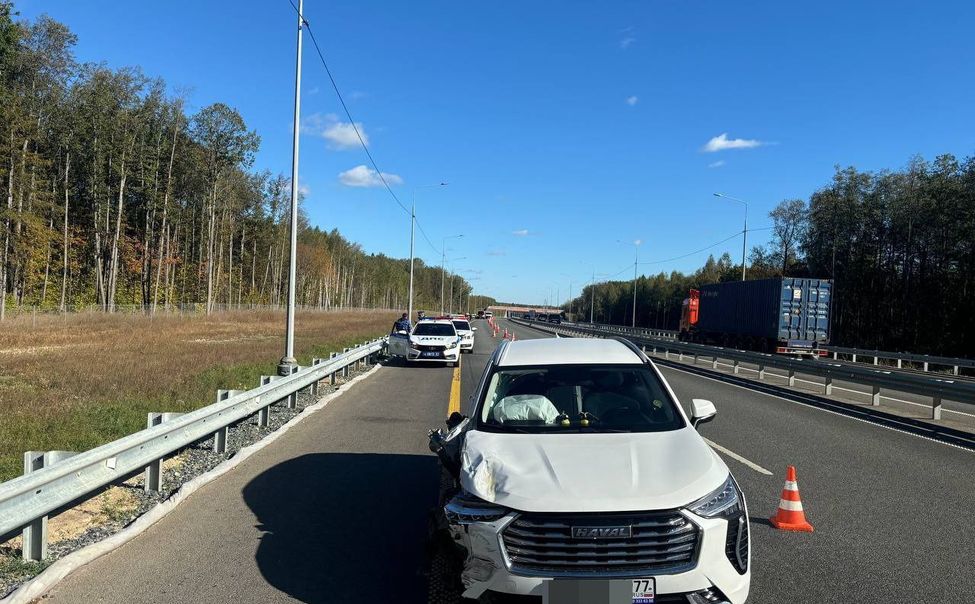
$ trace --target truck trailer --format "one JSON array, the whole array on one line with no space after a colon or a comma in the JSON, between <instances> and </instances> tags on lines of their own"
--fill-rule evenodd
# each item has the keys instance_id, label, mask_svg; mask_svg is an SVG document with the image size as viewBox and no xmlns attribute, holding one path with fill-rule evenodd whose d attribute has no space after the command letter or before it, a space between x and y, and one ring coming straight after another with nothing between
<instances>
[{"instance_id":1,"label":"truck trailer","mask_svg":"<svg viewBox=\"0 0 975 604\"><path fill-rule=\"evenodd\" d=\"M831 280L800 278L778 278L752 281L736 281L704 285L698 290L690 290L689 296L683 302L679 336L680 340L730 347L783 354L824 356L827 352L821 348L829 343L830 316L832 285Z\"/></svg>"}]
</instances>

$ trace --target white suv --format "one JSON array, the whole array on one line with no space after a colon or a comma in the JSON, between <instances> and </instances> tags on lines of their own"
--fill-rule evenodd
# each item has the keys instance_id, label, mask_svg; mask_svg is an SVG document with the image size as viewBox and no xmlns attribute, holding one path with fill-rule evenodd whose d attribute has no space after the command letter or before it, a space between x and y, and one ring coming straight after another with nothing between
<instances>
[{"instance_id":1,"label":"white suv","mask_svg":"<svg viewBox=\"0 0 975 604\"><path fill-rule=\"evenodd\" d=\"M698 398L692 401L693 415L689 420L658 368L632 342L612 339L535 339L501 344L489 363L470 402L469 417L455 414L448 420L449 432L431 431L431 445L453 481L443 481L441 526L459 561L463 597L476 598L491 592L547 597L603 583L599 588L632 590L632 603L744 603L750 585L748 516L744 497L726 465L695 430L698 425L714 418L714 405Z\"/></svg>"}]
</instances>

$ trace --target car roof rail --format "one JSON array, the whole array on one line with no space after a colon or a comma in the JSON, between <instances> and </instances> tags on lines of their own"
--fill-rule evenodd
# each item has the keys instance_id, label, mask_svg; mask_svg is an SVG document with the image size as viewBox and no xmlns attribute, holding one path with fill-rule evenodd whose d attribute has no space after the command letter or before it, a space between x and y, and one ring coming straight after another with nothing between
<instances>
[{"instance_id":1,"label":"car roof rail","mask_svg":"<svg viewBox=\"0 0 975 604\"><path fill-rule=\"evenodd\" d=\"M507 340L502 340L492 356L491 363L495 367L499 365L502 358L510 342Z\"/></svg>"},{"instance_id":2,"label":"car roof rail","mask_svg":"<svg viewBox=\"0 0 975 604\"><path fill-rule=\"evenodd\" d=\"M650 363L650 359L642 350L642 349L630 340L620 336L613 336L607 339L619 341L637 355L643 363Z\"/></svg>"}]
</instances>

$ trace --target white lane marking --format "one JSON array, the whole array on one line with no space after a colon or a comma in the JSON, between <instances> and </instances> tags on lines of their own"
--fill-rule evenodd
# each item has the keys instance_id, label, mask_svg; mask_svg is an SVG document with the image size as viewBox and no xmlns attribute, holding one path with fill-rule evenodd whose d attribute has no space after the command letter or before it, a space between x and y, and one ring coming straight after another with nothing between
<instances>
[{"instance_id":1,"label":"white lane marking","mask_svg":"<svg viewBox=\"0 0 975 604\"><path fill-rule=\"evenodd\" d=\"M759 465L714 442L709 439L702 437L705 442L715 449L738 461L759 473L770 476L774 475L773 473Z\"/></svg>"},{"instance_id":2,"label":"white lane marking","mask_svg":"<svg viewBox=\"0 0 975 604\"><path fill-rule=\"evenodd\" d=\"M930 409L932 405L910 401L883 395L879 398L886 400ZM867 396L872 396L872 392L866 392L835 385L834 384L833 389ZM952 413L958 415L969 417L975 417L975 414L968 413L946 408L942 408L942 413ZM796 377L796 381L823 387L823 383L812 380ZM774 377L787 380L789 376L776 373L766 370L765 377ZM758 369L740 366L740 370L749 371L755 373L759 373ZM718 365L724 367L734 367L731 364L719 362Z\"/></svg>"},{"instance_id":3,"label":"white lane marking","mask_svg":"<svg viewBox=\"0 0 975 604\"><path fill-rule=\"evenodd\" d=\"M971 453L975 453L975 449L940 440L912 432L893 426L878 423L865 419L807 403L757 390L752 388L696 373L680 367L664 366L660 369L672 369L683 373L747 391L751 393L781 400L787 402L855 421L877 428L884 429L905 435L917 438Z\"/></svg>"}]
</instances>

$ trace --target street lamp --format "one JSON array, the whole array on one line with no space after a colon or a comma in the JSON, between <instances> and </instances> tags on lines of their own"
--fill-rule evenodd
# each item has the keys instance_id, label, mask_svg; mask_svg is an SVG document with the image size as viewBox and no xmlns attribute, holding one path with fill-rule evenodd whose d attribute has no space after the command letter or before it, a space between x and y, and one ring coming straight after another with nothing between
<instances>
[{"instance_id":1,"label":"street lamp","mask_svg":"<svg viewBox=\"0 0 975 604\"><path fill-rule=\"evenodd\" d=\"M743 239L742 256L742 281L745 281L746 271L745 259L746 251L747 229L747 211L748 205L747 201L733 197L720 193L712 193L716 197L723 198L735 201L743 204L745 209L744 214Z\"/></svg>"},{"instance_id":2,"label":"street lamp","mask_svg":"<svg viewBox=\"0 0 975 604\"><path fill-rule=\"evenodd\" d=\"M408 319L412 321L413 319L414 278L414 249L415 237L416 215L415 210L416 190L423 188L427 188L447 186L447 182L440 182L440 183L425 185L414 187L412 194L411 215L410 252L410 271L408 301Z\"/></svg>"},{"instance_id":3,"label":"street lamp","mask_svg":"<svg viewBox=\"0 0 975 604\"><path fill-rule=\"evenodd\" d=\"M448 239L461 238L465 235L462 234L451 236L442 237L442 254L441 271L442 275L441 284L441 297L440 314L444 314L444 292L445 270L445 244Z\"/></svg>"},{"instance_id":4,"label":"street lamp","mask_svg":"<svg viewBox=\"0 0 975 604\"><path fill-rule=\"evenodd\" d=\"M292 169L290 200L289 233L290 243L288 277L288 295L286 313L286 331L285 352L278 365L278 373L283 376L290 375L297 367L297 361L294 354L294 332L296 289L296 256L298 219L298 201L299 141L301 64L302 42L302 31L305 21L302 12L304 0L298 0L298 20L293 128ZM207 312L211 311L208 305Z\"/></svg>"},{"instance_id":5,"label":"street lamp","mask_svg":"<svg viewBox=\"0 0 975 604\"><path fill-rule=\"evenodd\" d=\"M452 271L452 276L450 286L450 290L449 299L450 303L448 312L452 315L453 303L453 286L455 274ZM466 260L468 257L460 257L451 259L451 262L455 262L461 260Z\"/></svg>"},{"instance_id":6,"label":"street lamp","mask_svg":"<svg viewBox=\"0 0 975 604\"><path fill-rule=\"evenodd\" d=\"M569 279L569 288L568 292L569 304L569 313L572 314L572 305L573 301L572 294L572 276L566 273L561 273L561 276L568 277Z\"/></svg>"},{"instance_id":7,"label":"street lamp","mask_svg":"<svg viewBox=\"0 0 975 604\"><path fill-rule=\"evenodd\" d=\"M642 241L643 240L638 239L633 241L635 255L634 260L633 294L632 327L635 328L636 314L637 290L637 279L638 257L638 248ZM625 243L621 240L616 240L620 243Z\"/></svg>"}]
</instances>

